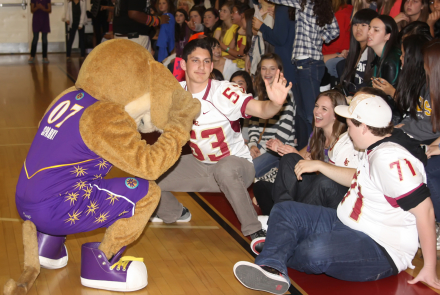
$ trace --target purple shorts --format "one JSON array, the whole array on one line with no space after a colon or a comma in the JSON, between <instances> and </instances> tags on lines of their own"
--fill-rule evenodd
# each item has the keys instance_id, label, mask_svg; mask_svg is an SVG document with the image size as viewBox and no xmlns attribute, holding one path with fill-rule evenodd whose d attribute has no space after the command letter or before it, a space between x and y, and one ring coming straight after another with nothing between
<instances>
[{"instance_id":1,"label":"purple shorts","mask_svg":"<svg viewBox=\"0 0 440 295\"><path fill-rule=\"evenodd\" d=\"M43 202L33 204L17 202L17 208L20 215L23 219L32 221L40 232L52 235L66 235L91 231L103 227L108 227L121 218L128 218L134 215L135 206L137 202L147 195L149 188L149 182L143 179L135 178L128 178L98 179L82 186L78 186L58 196L50 198Z\"/></svg>"}]
</instances>

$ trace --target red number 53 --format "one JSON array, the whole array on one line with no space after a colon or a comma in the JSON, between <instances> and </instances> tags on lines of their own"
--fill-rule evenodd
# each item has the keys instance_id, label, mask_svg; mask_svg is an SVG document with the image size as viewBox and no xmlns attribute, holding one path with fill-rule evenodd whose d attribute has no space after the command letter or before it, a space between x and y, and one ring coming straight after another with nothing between
<instances>
[{"instance_id":1,"label":"red number 53","mask_svg":"<svg viewBox=\"0 0 440 295\"><path fill-rule=\"evenodd\" d=\"M220 156L216 156L216 154L208 154L207 156L211 162L217 162L221 159L231 154L228 145L224 142L225 136L222 127L213 128L213 129L203 130L200 134L202 138L208 138L212 136L216 137L217 141L211 142L211 146L213 150L219 148L221 152ZM198 145L193 142L189 142L190 146L192 149L193 154L198 160L203 161L206 159ZM192 130L190 134L191 139L196 140L196 133Z\"/></svg>"}]
</instances>

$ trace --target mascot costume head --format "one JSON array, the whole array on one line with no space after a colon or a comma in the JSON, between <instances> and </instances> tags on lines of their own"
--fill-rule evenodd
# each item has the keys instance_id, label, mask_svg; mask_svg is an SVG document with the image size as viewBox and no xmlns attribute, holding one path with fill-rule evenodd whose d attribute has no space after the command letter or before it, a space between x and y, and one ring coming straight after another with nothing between
<instances>
[{"instance_id":1,"label":"mascot costume head","mask_svg":"<svg viewBox=\"0 0 440 295\"><path fill-rule=\"evenodd\" d=\"M155 180L170 168L180 157L182 147L188 140L194 117L200 112L200 103L184 90L170 72L161 64L155 61L146 49L129 40L112 40L104 43L95 48L82 65L76 84L62 93L53 101L44 115L23 166L17 186L16 203L19 214L25 221L23 225L24 257L24 271L18 281L9 280L4 287L4 294L25 294L30 288L40 272L40 266L52 269L62 268L68 263L67 249L64 244L66 235L89 231L103 227L107 228L102 242L82 244L81 257L81 284L89 287L117 291L132 291L144 288L147 284L147 270L141 258L122 257L125 247L136 240L141 234L159 201L161 192ZM127 178L103 179L113 165L134 176ZM139 132L151 132L157 130L163 133L152 146L143 141Z\"/></svg>"}]
</instances>

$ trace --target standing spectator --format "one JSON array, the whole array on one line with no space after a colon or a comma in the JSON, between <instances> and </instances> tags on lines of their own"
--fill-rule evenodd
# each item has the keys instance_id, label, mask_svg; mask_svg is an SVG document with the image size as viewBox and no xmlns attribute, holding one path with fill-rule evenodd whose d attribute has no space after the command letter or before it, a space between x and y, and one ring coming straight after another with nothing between
<instances>
[{"instance_id":1,"label":"standing spectator","mask_svg":"<svg viewBox=\"0 0 440 295\"><path fill-rule=\"evenodd\" d=\"M332 2L329 0L273 0L274 3L293 7L295 8L296 30L295 38L292 55L292 61L296 66L296 76L298 80L299 92L302 101L301 108L297 114L303 117L305 122L307 122L307 134L312 133L313 112L315 100L320 92L320 87L321 81L325 72L325 66L322 53L322 46L323 42L328 43L339 36L339 27L332 11Z\"/></svg>"},{"instance_id":2,"label":"standing spectator","mask_svg":"<svg viewBox=\"0 0 440 295\"><path fill-rule=\"evenodd\" d=\"M50 28L49 13L51 13L51 0L31 0L31 13L33 13L32 26L33 33L33 37L31 51L31 55L29 59L28 58L28 63L35 63L35 58L39 36L40 31L42 34L42 45L43 59L43 63L49 63L47 56L48 41L47 40L47 34L50 33Z\"/></svg>"},{"instance_id":3,"label":"standing spectator","mask_svg":"<svg viewBox=\"0 0 440 295\"><path fill-rule=\"evenodd\" d=\"M119 6L115 7L115 12L116 10L113 26L114 34L116 39L128 39L142 46L151 52L152 48L151 41L149 35L152 27L167 23L169 22L169 16L165 15L165 14L159 17L148 14L150 9L149 8L146 1L130 0L121 0L118 2Z\"/></svg>"},{"instance_id":4,"label":"standing spectator","mask_svg":"<svg viewBox=\"0 0 440 295\"><path fill-rule=\"evenodd\" d=\"M429 16L429 0L407 0L402 2L401 11L394 19L398 26L399 31L410 23L415 21L419 21L426 22Z\"/></svg>"},{"instance_id":5,"label":"standing spectator","mask_svg":"<svg viewBox=\"0 0 440 295\"><path fill-rule=\"evenodd\" d=\"M109 22L111 19L111 15L113 12L114 8L111 1L107 0L93 0L91 10L92 18L92 22L94 34L93 45L95 46L101 43L102 39L109 29Z\"/></svg>"},{"instance_id":6,"label":"standing spectator","mask_svg":"<svg viewBox=\"0 0 440 295\"><path fill-rule=\"evenodd\" d=\"M86 4L85 0L70 0L67 6L65 21L67 23L69 31L69 37L66 51L67 61L70 62L71 60L71 51L75 36L75 35L78 30L79 40L79 44L81 55L81 59L85 59L85 29L84 27L87 21L86 10Z\"/></svg>"},{"instance_id":7,"label":"standing spectator","mask_svg":"<svg viewBox=\"0 0 440 295\"><path fill-rule=\"evenodd\" d=\"M159 15L168 15L170 19L168 24L163 24L160 26L160 30L157 41L156 46L158 52L157 55L157 59L160 63L167 57L168 57L175 47L175 20L173 15L174 13L174 6L172 0L159 0L156 5Z\"/></svg>"},{"instance_id":8,"label":"standing spectator","mask_svg":"<svg viewBox=\"0 0 440 295\"><path fill-rule=\"evenodd\" d=\"M223 57L221 53L221 49L220 44L218 40L212 37L207 37L206 40L211 46L213 55L212 60L214 65L214 69L216 69L220 71L223 75L225 80L229 81L231 76L237 71L240 70L232 60L227 58Z\"/></svg>"}]
</instances>

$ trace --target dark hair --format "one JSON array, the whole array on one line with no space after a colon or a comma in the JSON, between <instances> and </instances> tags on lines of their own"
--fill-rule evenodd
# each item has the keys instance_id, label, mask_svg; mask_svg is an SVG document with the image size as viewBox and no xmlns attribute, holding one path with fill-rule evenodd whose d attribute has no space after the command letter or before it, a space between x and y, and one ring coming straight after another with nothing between
<instances>
[{"instance_id":1,"label":"dark hair","mask_svg":"<svg viewBox=\"0 0 440 295\"><path fill-rule=\"evenodd\" d=\"M429 14L429 0L421 0L422 4L422 9L418 18L417 21L425 22L428 20ZM407 21L403 20L397 24L399 29L399 30L406 27L409 23ZM404 6L407 1L408 0L402 0L401 6L400 8L400 12L405 12L404 10Z\"/></svg>"},{"instance_id":2,"label":"dark hair","mask_svg":"<svg viewBox=\"0 0 440 295\"><path fill-rule=\"evenodd\" d=\"M247 87L247 89L245 89L246 93L252 94L252 96L255 96L252 79L249 73L245 71L241 70L242 71L237 71L231 76L230 80L232 83L232 79L236 77L243 77L246 83Z\"/></svg>"},{"instance_id":3,"label":"dark hair","mask_svg":"<svg viewBox=\"0 0 440 295\"><path fill-rule=\"evenodd\" d=\"M390 134L393 132L394 126L393 122L391 121L387 127L383 127L379 128L366 125L367 127L374 136L382 137L386 135ZM350 119L353 124L357 127L358 127L363 123L354 119Z\"/></svg>"},{"instance_id":4,"label":"dark hair","mask_svg":"<svg viewBox=\"0 0 440 295\"><path fill-rule=\"evenodd\" d=\"M209 53L212 61L212 59L213 57L211 45L204 39L196 39L192 40L186 44L183 50L182 58L186 63L188 60L188 55L189 55L195 50L198 48L202 48L203 49L208 50Z\"/></svg>"},{"instance_id":5,"label":"dark hair","mask_svg":"<svg viewBox=\"0 0 440 295\"><path fill-rule=\"evenodd\" d=\"M201 23L203 23L203 16L205 12L206 8L205 10L204 6L193 6L189 12L188 15L192 14L191 13L191 12L196 11L199 15L201 19Z\"/></svg>"},{"instance_id":6,"label":"dark hair","mask_svg":"<svg viewBox=\"0 0 440 295\"><path fill-rule=\"evenodd\" d=\"M254 16L255 12L255 9L251 8L253 9L248 9L244 12L244 16L246 21L246 43L244 51L244 54L247 54L249 51L252 43L251 41L253 36L252 27L252 20ZM238 27L235 33L235 44L238 44L238 31L241 27Z\"/></svg>"},{"instance_id":7,"label":"dark hair","mask_svg":"<svg viewBox=\"0 0 440 295\"><path fill-rule=\"evenodd\" d=\"M310 152L312 160L320 160L324 161L325 156L324 153L325 147L325 143L326 139L324 134L324 130L315 126L315 121L313 121L313 134L310 140ZM333 109L339 105L347 105L346 101L345 96L336 90L329 90L319 94L315 101L315 104L321 97L325 96L329 97L332 103ZM334 121L331 135L335 141L342 133L344 133L347 129L346 120L335 113L336 120Z\"/></svg>"},{"instance_id":8,"label":"dark hair","mask_svg":"<svg viewBox=\"0 0 440 295\"><path fill-rule=\"evenodd\" d=\"M399 33L399 43L401 44L405 36L406 37L412 35L419 34L424 36L430 40L432 40L432 38L429 25L425 22L419 21L414 21L403 28Z\"/></svg>"},{"instance_id":9,"label":"dark hair","mask_svg":"<svg viewBox=\"0 0 440 295\"><path fill-rule=\"evenodd\" d=\"M350 82L353 80L360 57L364 52L361 52L361 48L360 44L353 35L353 26L357 24L370 24L371 20L378 16L377 12L371 9L361 9L353 16L351 28L350 45L350 49L348 55L346 59L344 70L341 76L340 82L344 84L344 81ZM366 73L371 71L371 63L374 58L373 50L367 46L364 50L369 50L368 54L368 58L366 67L365 72Z\"/></svg>"},{"instance_id":10,"label":"dark hair","mask_svg":"<svg viewBox=\"0 0 440 295\"><path fill-rule=\"evenodd\" d=\"M182 25L179 25L176 21L175 26L175 41L182 41L185 39L186 35L186 31L190 29L189 28L186 23L187 22L183 22ZM178 12L183 14L185 16L185 20L188 20L188 13L183 9L177 9L174 15Z\"/></svg>"},{"instance_id":11,"label":"dark hair","mask_svg":"<svg viewBox=\"0 0 440 295\"><path fill-rule=\"evenodd\" d=\"M388 56L398 45L397 39L398 37L398 30L397 25L393 18L388 15L380 15L376 18L383 22L385 26L385 34L390 34L388 41L386 41L384 50L380 58L379 64L375 66L378 68L377 76L381 75L380 74L380 70L382 69L382 66ZM372 73L372 70L370 73L366 74L364 80L367 79L367 81L369 81L371 77ZM389 81L390 83L393 81Z\"/></svg>"},{"instance_id":12,"label":"dark hair","mask_svg":"<svg viewBox=\"0 0 440 295\"><path fill-rule=\"evenodd\" d=\"M250 6L247 4L237 1L236 1L233 7L236 7L238 11L239 14L241 14L245 12L245 11L250 9Z\"/></svg>"},{"instance_id":13,"label":"dark hair","mask_svg":"<svg viewBox=\"0 0 440 295\"><path fill-rule=\"evenodd\" d=\"M204 33L207 37L208 36L212 37L214 32L221 24L221 22L219 18L219 12L217 9L213 8L208 8L210 9L205 10L203 17L207 12L211 12L214 16L216 18L218 18L217 22L216 22L212 28L213 29L210 29L205 26Z\"/></svg>"},{"instance_id":14,"label":"dark hair","mask_svg":"<svg viewBox=\"0 0 440 295\"><path fill-rule=\"evenodd\" d=\"M334 0L330 1L332 2L332 9L335 14L336 12L340 10L339 9L347 4L346 1L347 0Z\"/></svg>"},{"instance_id":15,"label":"dark hair","mask_svg":"<svg viewBox=\"0 0 440 295\"><path fill-rule=\"evenodd\" d=\"M210 79L218 80L219 81L223 81L224 79L222 72L221 72L217 69L214 68L211 72L209 76Z\"/></svg>"},{"instance_id":16,"label":"dark hair","mask_svg":"<svg viewBox=\"0 0 440 295\"><path fill-rule=\"evenodd\" d=\"M261 70L262 62L265 60L275 60L278 66L278 70L279 69L281 73L283 70L283 66L281 58L276 54L274 53L267 53L263 55L262 55L260 61L257 66L257 69L255 77L255 85L258 96L258 99L261 101L268 99L266 88L264 80L261 76Z\"/></svg>"},{"instance_id":17,"label":"dark hair","mask_svg":"<svg viewBox=\"0 0 440 295\"><path fill-rule=\"evenodd\" d=\"M361 93L369 94L381 97L383 99L386 101L388 96L383 90L377 88L371 87L362 87L356 92L358 93L363 92Z\"/></svg>"},{"instance_id":18,"label":"dark hair","mask_svg":"<svg viewBox=\"0 0 440 295\"><path fill-rule=\"evenodd\" d=\"M175 11L174 1L172 0L164 0L166 1L168 5L168 9L167 13L170 13L174 15ZM157 0L155 5L155 9L157 14L162 15L162 11L161 13L158 8L159 4L159 0Z\"/></svg>"},{"instance_id":19,"label":"dark hair","mask_svg":"<svg viewBox=\"0 0 440 295\"><path fill-rule=\"evenodd\" d=\"M430 41L425 36L419 35L412 35L405 38L403 42L403 46L405 53L403 68L399 76L397 87L395 94L395 100L402 114L408 112L413 119L418 120L417 115L417 106L423 109L419 100L420 94L426 83L426 79L424 67L424 61L422 53L422 49L425 44Z\"/></svg>"},{"instance_id":20,"label":"dark hair","mask_svg":"<svg viewBox=\"0 0 440 295\"><path fill-rule=\"evenodd\" d=\"M427 86L429 87L429 91L431 100L431 122L433 129L434 133L440 130L440 87L439 83L440 77L440 39L434 39L425 45L422 51L424 58L424 65L426 70Z\"/></svg>"},{"instance_id":21,"label":"dark hair","mask_svg":"<svg viewBox=\"0 0 440 295\"><path fill-rule=\"evenodd\" d=\"M332 1L328 0L312 0L314 16L316 16L316 23L317 23L319 27L323 27L327 24L331 24L333 20L334 14L332 8ZM309 0L301 0L300 7L301 5L301 11L303 11Z\"/></svg>"},{"instance_id":22,"label":"dark hair","mask_svg":"<svg viewBox=\"0 0 440 295\"><path fill-rule=\"evenodd\" d=\"M208 37L204 38L210 45L211 48L217 46L217 45L220 46L220 44L219 40L215 39L217 38L211 37Z\"/></svg>"}]
</instances>

